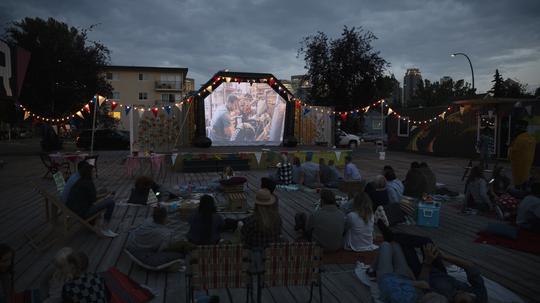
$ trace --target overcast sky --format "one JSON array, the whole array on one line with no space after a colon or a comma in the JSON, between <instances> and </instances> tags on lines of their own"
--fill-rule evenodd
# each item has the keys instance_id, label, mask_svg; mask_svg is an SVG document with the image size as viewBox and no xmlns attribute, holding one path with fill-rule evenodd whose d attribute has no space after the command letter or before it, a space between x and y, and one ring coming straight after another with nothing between
<instances>
[{"instance_id":1,"label":"overcast sky","mask_svg":"<svg viewBox=\"0 0 540 303\"><path fill-rule=\"evenodd\" d=\"M470 69L465 57L450 58L452 52L463 52L469 55L474 66L476 86L480 92L488 91L494 71L498 68L502 75L528 84L531 91L540 85L540 0L457 0L425 1L416 0L368 1L225 0L221 1L194 0L186 1L164 0L116 0L112 1L82 0L48 1L38 0L2 0L0 4L0 23L5 27L8 21L18 20L26 16L53 17L80 28L100 23L90 35L91 39L103 42L111 51L111 63L117 65L174 66L189 67L188 76L195 78L197 87L217 71L227 68L233 71L260 72L272 73L282 79L305 72L303 59L296 56L302 37L322 31L335 38L345 25L360 27L373 32L379 39L373 45L391 65L388 69L401 83L406 68L416 67L420 69L424 78L436 80L445 75L471 82Z\"/></svg>"}]
</instances>

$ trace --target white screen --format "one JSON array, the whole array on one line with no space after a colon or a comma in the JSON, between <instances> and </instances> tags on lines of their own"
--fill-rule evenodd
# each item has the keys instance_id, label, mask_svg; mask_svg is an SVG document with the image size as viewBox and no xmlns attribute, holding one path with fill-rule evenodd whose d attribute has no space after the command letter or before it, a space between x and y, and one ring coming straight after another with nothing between
<instances>
[{"instance_id":1,"label":"white screen","mask_svg":"<svg viewBox=\"0 0 540 303\"><path fill-rule=\"evenodd\" d=\"M251 85L245 82L239 83L228 83L223 83L204 99L206 130L207 135L212 141L212 146L253 145L278 145L282 143L285 115L286 101L280 96L268 85L264 83L255 83Z\"/></svg>"}]
</instances>

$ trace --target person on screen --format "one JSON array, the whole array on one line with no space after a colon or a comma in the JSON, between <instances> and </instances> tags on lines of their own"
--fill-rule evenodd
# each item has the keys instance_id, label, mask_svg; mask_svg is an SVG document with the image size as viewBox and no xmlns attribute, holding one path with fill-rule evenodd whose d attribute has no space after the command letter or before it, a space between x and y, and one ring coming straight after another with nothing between
<instances>
[{"instance_id":1,"label":"person on screen","mask_svg":"<svg viewBox=\"0 0 540 303\"><path fill-rule=\"evenodd\" d=\"M226 105L222 105L217 108L213 119L211 124L212 126L212 140L217 142L224 141L229 141L233 132L233 124L231 120L231 113L236 107L236 103L238 98L234 95L229 95L226 101Z\"/></svg>"}]
</instances>

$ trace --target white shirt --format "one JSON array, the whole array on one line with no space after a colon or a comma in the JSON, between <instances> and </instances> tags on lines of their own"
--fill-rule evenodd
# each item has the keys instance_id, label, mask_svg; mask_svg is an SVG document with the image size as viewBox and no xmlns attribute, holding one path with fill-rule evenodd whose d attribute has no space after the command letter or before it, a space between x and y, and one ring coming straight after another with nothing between
<instances>
[{"instance_id":1,"label":"white shirt","mask_svg":"<svg viewBox=\"0 0 540 303\"><path fill-rule=\"evenodd\" d=\"M344 242L345 242L344 248L347 250L352 250L357 252L366 251L370 251L378 248L378 246L373 243L374 219L372 214L370 217L367 224L365 222L355 211L352 211L346 215L346 223L347 229Z\"/></svg>"},{"instance_id":2,"label":"white shirt","mask_svg":"<svg viewBox=\"0 0 540 303\"><path fill-rule=\"evenodd\" d=\"M351 162L350 162L346 164L344 174L344 179L347 180L361 180L361 176L359 171L355 164L354 164Z\"/></svg>"}]
</instances>

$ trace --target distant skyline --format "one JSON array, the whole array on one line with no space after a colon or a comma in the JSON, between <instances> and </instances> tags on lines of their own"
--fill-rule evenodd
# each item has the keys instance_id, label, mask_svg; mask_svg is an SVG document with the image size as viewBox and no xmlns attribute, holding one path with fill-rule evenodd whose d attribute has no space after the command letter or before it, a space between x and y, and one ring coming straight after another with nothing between
<instances>
[{"instance_id":1,"label":"distant skyline","mask_svg":"<svg viewBox=\"0 0 540 303\"><path fill-rule=\"evenodd\" d=\"M407 68L419 68L424 79L436 81L445 76L472 82L469 66L464 56L450 57L453 52L463 52L469 55L474 66L477 91L481 93L490 89L495 69L499 69L504 78L511 78L528 85L528 90L532 91L540 85L540 0L507 1L503 0L453 0L431 1L412 0L400 1L348 1L330 2L326 1L238 0L219 1L197 0L184 1L170 0L151 1L147 0L135 1L120 0L112 1L72 1L4 0L0 5L0 23L4 29L9 23L27 17L55 18L77 28L86 28L93 24L100 24L89 33L90 39L104 43L111 51L111 65L176 66L189 68L188 76L195 79L197 88L219 70L272 73L281 79L290 79L290 75L305 74L303 58L296 58L302 37L321 31L333 38L341 33L343 26L360 27L373 32L378 38L373 45L391 65L386 71L402 83Z\"/></svg>"}]
</instances>

